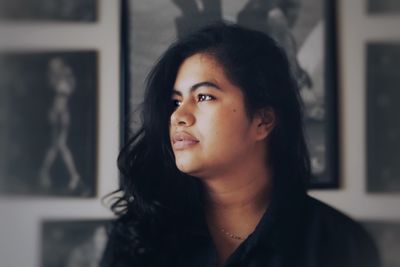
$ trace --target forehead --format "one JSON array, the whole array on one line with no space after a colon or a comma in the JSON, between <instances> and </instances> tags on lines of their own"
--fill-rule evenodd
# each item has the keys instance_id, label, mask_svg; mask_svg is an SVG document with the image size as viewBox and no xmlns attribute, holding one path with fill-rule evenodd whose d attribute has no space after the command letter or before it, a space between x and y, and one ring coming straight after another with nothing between
<instances>
[{"instance_id":1,"label":"forehead","mask_svg":"<svg viewBox=\"0 0 400 267\"><path fill-rule=\"evenodd\" d=\"M227 83L232 84L228 78L225 74L225 70L223 66L212 56L208 54L203 53L199 53L191 56L184 60L180 67L179 67L174 86L177 89L183 89L191 86L195 83L206 81L213 81L219 83Z\"/></svg>"}]
</instances>

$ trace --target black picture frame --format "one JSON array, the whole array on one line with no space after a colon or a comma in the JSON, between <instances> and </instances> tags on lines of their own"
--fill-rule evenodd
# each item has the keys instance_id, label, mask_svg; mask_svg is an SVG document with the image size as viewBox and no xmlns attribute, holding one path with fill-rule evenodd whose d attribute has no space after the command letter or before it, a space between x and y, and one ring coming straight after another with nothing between
<instances>
[{"instance_id":1,"label":"black picture frame","mask_svg":"<svg viewBox=\"0 0 400 267\"><path fill-rule=\"evenodd\" d=\"M314 58L310 56L308 62L314 65L314 72L320 75L314 81L319 84L322 79L323 85L319 86L317 100L311 100L309 105L305 102L305 129L311 157L313 174L310 179L309 188L316 189L334 189L339 187L339 159L338 86L337 61L337 28L336 24L337 10L337 0L298 0L309 9L318 6L318 10L306 13L308 17L319 12L321 17L309 30L317 31L311 41L316 40L322 50L322 55L313 62ZM121 66L122 70L121 79L121 141L121 147L140 126L139 110L143 95L143 86L146 74L159 56L176 37L185 25L184 16L171 1L145 1L121 0ZM305 18L303 22L304 29L298 26L297 32L293 32L294 38L298 38L305 42L306 30L307 23ZM220 3L225 4L224 9L232 11L225 0ZM229 4L238 3L244 3L244 1L229 1ZM208 1L210 5L215 5L216 1ZM201 25L195 25L187 28L196 28ZM198 19L195 21L206 21L208 19ZM150 37L152 42L146 42ZM228 19L233 17L227 14ZM313 104L316 108L310 108ZM178 27L175 31L174 25Z\"/></svg>"}]
</instances>

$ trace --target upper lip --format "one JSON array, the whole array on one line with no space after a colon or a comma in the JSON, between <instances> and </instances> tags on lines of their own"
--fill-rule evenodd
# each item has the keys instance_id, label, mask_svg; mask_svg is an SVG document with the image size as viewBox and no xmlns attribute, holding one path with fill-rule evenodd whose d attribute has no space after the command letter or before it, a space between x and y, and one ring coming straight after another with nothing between
<instances>
[{"instance_id":1,"label":"upper lip","mask_svg":"<svg viewBox=\"0 0 400 267\"><path fill-rule=\"evenodd\" d=\"M173 134L172 139L173 144L179 141L191 141L200 142L195 137L188 133L183 131L181 131Z\"/></svg>"}]
</instances>

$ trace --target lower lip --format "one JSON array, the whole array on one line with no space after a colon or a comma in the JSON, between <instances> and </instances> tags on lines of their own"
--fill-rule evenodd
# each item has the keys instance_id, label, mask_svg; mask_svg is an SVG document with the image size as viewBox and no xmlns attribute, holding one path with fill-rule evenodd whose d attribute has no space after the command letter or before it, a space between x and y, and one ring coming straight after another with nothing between
<instances>
[{"instance_id":1,"label":"lower lip","mask_svg":"<svg viewBox=\"0 0 400 267\"><path fill-rule=\"evenodd\" d=\"M178 141L173 144L173 148L176 150L181 150L186 149L192 147L198 143L198 141L188 140L184 140L182 141Z\"/></svg>"}]
</instances>

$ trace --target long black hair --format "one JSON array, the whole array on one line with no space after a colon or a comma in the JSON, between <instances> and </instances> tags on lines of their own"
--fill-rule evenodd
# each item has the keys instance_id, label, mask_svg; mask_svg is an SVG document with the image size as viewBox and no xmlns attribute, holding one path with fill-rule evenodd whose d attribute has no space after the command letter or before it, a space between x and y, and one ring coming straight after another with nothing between
<instances>
[{"instance_id":1,"label":"long black hair","mask_svg":"<svg viewBox=\"0 0 400 267\"><path fill-rule=\"evenodd\" d=\"M174 108L171 100L172 90L178 70L183 61L194 54L203 53L211 56L222 65L228 78L243 91L246 110L249 117L253 116L257 110L268 107L275 112L276 124L270 136L268 155L273 174L273 190L277 192L289 187L304 192L310 173L309 158L303 134L301 104L297 86L290 72L288 60L284 51L273 39L263 33L224 23L220 23L207 26L173 43L161 57L148 76L142 113L142 127L122 150L117 161L123 178L119 191L119 196L111 208L120 216L114 224L113 239L115 262L131 261L130 264L156 266L157 259L166 263L159 252L172 258L193 220L202 216L202 186L198 179L180 172L176 167L169 136L170 117Z\"/></svg>"}]
</instances>

